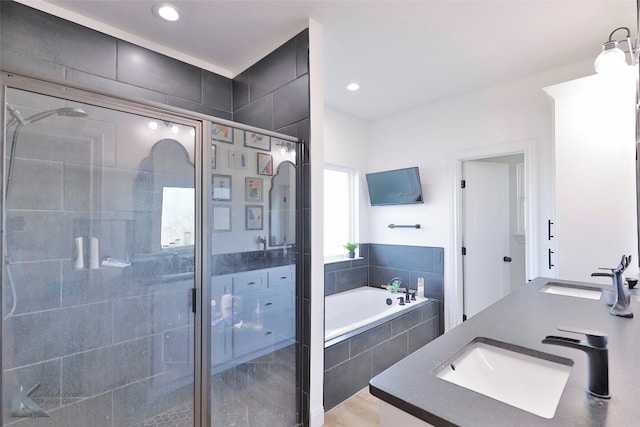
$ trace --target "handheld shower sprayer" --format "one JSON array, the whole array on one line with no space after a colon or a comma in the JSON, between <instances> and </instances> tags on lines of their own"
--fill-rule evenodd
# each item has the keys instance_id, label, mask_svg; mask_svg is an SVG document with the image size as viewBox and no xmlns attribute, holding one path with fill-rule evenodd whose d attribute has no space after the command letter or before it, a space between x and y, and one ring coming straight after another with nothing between
<instances>
[{"instance_id":1,"label":"handheld shower sprayer","mask_svg":"<svg viewBox=\"0 0 640 427\"><path fill-rule=\"evenodd\" d=\"M84 110L74 107L64 107L33 114L25 119L17 108L10 104L6 103L6 108L12 118L6 124L6 131L15 124L11 144L6 176L5 193L4 192L5 201L9 200L10 187L19 133L22 127L26 126L53 115L57 115L67 117L85 117L88 115ZM6 266L6 276L11 290L12 298L12 305L8 314L2 317L5 319L13 315L15 311L17 303L17 295L14 282L9 267L9 259L6 241L6 233L3 233L3 245L5 249L5 257L4 262Z\"/></svg>"}]
</instances>

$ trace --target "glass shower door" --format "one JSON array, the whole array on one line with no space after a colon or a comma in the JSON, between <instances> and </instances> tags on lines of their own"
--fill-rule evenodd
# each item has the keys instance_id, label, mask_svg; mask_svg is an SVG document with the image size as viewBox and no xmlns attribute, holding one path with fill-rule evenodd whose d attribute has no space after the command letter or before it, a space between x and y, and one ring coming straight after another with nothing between
<instances>
[{"instance_id":1,"label":"glass shower door","mask_svg":"<svg viewBox=\"0 0 640 427\"><path fill-rule=\"evenodd\" d=\"M215 427L237 426L242 427L290 427L298 425L300 420L301 370L296 316L300 301L296 283L296 273L299 256L296 239L296 207L297 143L265 134L257 130L247 130L223 124L211 123L210 192L210 212L207 230L212 276L208 291L211 364L211 425Z\"/></svg>"},{"instance_id":2,"label":"glass shower door","mask_svg":"<svg viewBox=\"0 0 640 427\"><path fill-rule=\"evenodd\" d=\"M9 88L5 100L4 223L2 277L2 353L3 425L36 426L194 426L195 325L191 297L196 284L195 123L164 116L150 117Z\"/></svg>"}]
</instances>

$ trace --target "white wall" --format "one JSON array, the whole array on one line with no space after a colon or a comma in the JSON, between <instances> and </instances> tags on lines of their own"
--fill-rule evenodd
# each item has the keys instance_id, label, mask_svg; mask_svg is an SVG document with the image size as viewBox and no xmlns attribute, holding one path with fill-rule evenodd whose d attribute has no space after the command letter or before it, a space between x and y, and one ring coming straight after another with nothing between
<instances>
[{"instance_id":1,"label":"white wall","mask_svg":"<svg viewBox=\"0 0 640 427\"><path fill-rule=\"evenodd\" d=\"M593 60L589 58L584 61L439 102L407 110L369 123L367 148L362 153L366 158L365 172L414 166L419 166L425 199L425 204L419 205L371 207L367 201L361 205L360 217L369 222L367 235L369 243L397 244L445 247L445 296L453 284L451 262L453 254L450 242L453 224L452 211L454 181L453 160L456 152L515 141L536 140L537 180L535 184L537 202L536 215L539 235L534 237L537 241L537 263L530 277L554 275L553 271L548 270L546 260L548 244L546 233L547 219L553 219L553 192L552 103L542 89L550 85L593 74ZM346 120L334 120L334 116L328 113L325 127L337 133ZM405 224L421 223L422 229L388 229L388 223ZM325 153L337 152L341 142L327 138L325 142ZM344 132L354 131L349 125Z\"/></svg>"},{"instance_id":2,"label":"white wall","mask_svg":"<svg viewBox=\"0 0 640 427\"><path fill-rule=\"evenodd\" d=\"M369 133L369 123L363 120L327 107L325 107L324 138L325 138L324 163L352 168L357 170L359 175L359 192L358 196L360 209L364 206L368 206L369 202L364 173L367 168L367 157ZM357 242L369 243L368 228L368 215L359 215Z\"/></svg>"},{"instance_id":3,"label":"white wall","mask_svg":"<svg viewBox=\"0 0 640 427\"><path fill-rule=\"evenodd\" d=\"M323 245L323 184L324 144L324 111L323 40L323 26L310 18L309 23L309 67L310 89L310 160L311 214L311 266L310 349L310 392L309 396L310 416L310 427L321 427L324 423L323 391L324 343L324 268Z\"/></svg>"}]
</instances>

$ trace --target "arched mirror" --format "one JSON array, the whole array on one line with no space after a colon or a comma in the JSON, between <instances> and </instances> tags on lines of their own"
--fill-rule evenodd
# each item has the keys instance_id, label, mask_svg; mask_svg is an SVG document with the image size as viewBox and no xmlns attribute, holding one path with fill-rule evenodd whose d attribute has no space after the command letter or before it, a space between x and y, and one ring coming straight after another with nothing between
<instances>
[{"instance_id":1,"label":"arched mirror","mask_svg":"<svg viewBox=\"0 0 640 427\"><path fill-rule=\"evenodd\" d=\"M140 165L141 170L136 180L136 226L141 232L137 239L137 254L159 253L164 249L172 249L188 246L193 247L194 239L195 212L194 165L190 161L188 152L181 143L173 139L162 139L155 143L151 149L150 155L143 160Z\"/></svg>"},{"instance_id":2,"label":"arched mirror","mask_svg":"<svg viewBox=\"0 0 640 427\"><path fill-rule=\"evenodd\" d=\"M276 174L272 177L271 188L269 194L269 242L270 246L282 246L295 243L295 194L296 190L295 185L295 165L289 161L284 161L279 164Z\"/></svg>"}]
</instances>

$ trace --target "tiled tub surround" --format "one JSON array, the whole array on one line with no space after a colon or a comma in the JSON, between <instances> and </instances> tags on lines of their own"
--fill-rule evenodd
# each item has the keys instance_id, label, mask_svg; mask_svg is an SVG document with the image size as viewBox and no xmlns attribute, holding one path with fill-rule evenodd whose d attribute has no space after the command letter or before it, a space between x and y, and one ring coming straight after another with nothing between
<instances>
[{"instance_id":1,"label":"tiled tub surround","mask_svg":"<svg viewBox=\"0 0 640 427\"><path fill-rule=\"evenodd\" d=\"M440 247L432 247L380 244L368 244L364 243L359 246L360 259L342 261L325 264L325 296L363 286L378 286L389 283L392 278L399 277L406 281L411 289L416 290L418 277L423 277L425 281L425 296L438 300L440 318L443 319L444 301L444 249ZM440 334L444 333L444 322L440 322Z\"/></svg>"},{"instance_id":2,"label":"tiled tub surround","mask_svg":"<svg viewBox=\"0 0 640 427\"><path fill-rule=\"evenodd\" d=\"M412 305L408 312L355 335L346 334L343 340L339 338L332 340L324 352L325 369L324 374L324 409L328 410L366 386L371 378L418 349L437 337L439 329L438 304L434 299Z\"/></svg>"}]
</instances>

